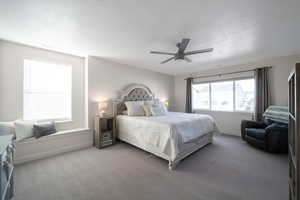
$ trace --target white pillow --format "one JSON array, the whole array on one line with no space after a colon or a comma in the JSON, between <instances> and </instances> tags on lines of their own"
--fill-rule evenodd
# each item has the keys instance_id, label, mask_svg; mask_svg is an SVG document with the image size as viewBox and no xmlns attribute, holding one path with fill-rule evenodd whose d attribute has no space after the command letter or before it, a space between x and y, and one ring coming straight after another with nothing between
<instances>
[{"instance_id":1,"label":"white pillow","mask_svg":"<svg viewBox=\"0 0 300 200\"><path fill-rule=\"evenodd\" d=\"M158 103L161 108L167 113L168 111L166 104L160 101L159 103Z\"/></svg>"},{"instance_id":2,"label":"white pillow","mask_svg":"<svg viewBox=\"0 0 300 200\"><path fill-rule=\"evenodd\" d=\"M152 105L150 109L151 111L151 115L154 116L163 116L167 114L166 109L165 111L164 107L160 104L156 105Z\"/></svg>"},{"instance_id":3,"label":"white pillow","mask_svg":"<svg viewBox=\"0 0 300 200\"><path fill-rule=\"evenodd\" d=\"M153 100L146 100L148 101L144 101L144 105L151 105L155 104L155 101Z\"/></svg>"},{"instance_id":4,"label":"white pillow","mask_svg":"<svg viewBox=\"0 0 300 200\"><path fill-rule=\"evenodd\" d=\"M127 107L128 116L145 116L145 113L143 107L142 109L142 105L144 105L144 102L142 101L128 101L126 102L125 103L126 107Z\"/></svg>"},{"instance_id":5,"label":"white pillow","mask_svg":"<svg viewBox=\"0 0 300 200\"><path fill-rule=\"evenodd\" d=\"M158 99L154 99L152 100L148 100L144 101L144 104L147 105L151 105L155 104L156 105L160 103L160 100Z\"/></svg>"},{"instance_id":6,"label":"white pillow","mask_svg":"<svg viewBox=\"0 0 300 200\"><path fill-rule=\"evenodd\" d=\"M16 138L17 141L32 137L34 136L33 132L33 128L34 122L32 121L26 121L20 120L16 120L14 123L15 128Z\"/></svg>"},{"instance_id":7,"label":"white pillow","mask_svg":"<svg viewBox=\"0 0 300 200\"><path fill-rule=\"evenodd\" d=\"M0 122L0 135L15 135L15 133L14 122Z\"/></svg>"}]
</instances>

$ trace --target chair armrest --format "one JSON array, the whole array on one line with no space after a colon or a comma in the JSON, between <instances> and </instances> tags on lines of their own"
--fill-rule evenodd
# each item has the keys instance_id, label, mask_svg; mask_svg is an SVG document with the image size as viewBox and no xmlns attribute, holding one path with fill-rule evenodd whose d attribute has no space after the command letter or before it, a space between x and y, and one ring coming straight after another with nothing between
<instances>
[{"instance_id":1,"label":"chair armrest","mask_svg":"<svg viewBox=\"0 0 300 200\"><path fill-rule=\"evenodd\" d=\"M266 127L266 130L265 128L267 135L268 133L272 133L274 132L288 134L288 128L289 127L285 126L275 123L272 124Z\"/></svg>"},{"instance_id":2,"label":"chair armrest","mask_svg":"<svg viewBox=\"0 0 300 200\"><path fill-rule=\"evenodd\" d=\"M245 133L246 135L245 130L247 128L264 128L267 126L264 123L260 122L253 121L249 120L242 120L241 125L241 133L242 139L245 139Z\"/></svg>"},{"instance_id":3,"label":"chair armrest","mask_svg":"<svg viewBox=\"0 0 300 200\"><path fill-rule=\"evenodd\" d=\"M288 148L288 127L280 125L276 123L273 123L266 128L267 142L268 147L268 151L273 152L286 152Z\"/></svg>"}]
</instances>

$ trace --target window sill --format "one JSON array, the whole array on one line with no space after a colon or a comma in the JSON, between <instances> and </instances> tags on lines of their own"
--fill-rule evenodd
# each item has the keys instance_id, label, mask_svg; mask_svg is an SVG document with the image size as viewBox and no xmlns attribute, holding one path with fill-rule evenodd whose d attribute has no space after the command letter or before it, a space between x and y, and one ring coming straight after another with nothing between
<instances>
[{"instance_id":1,"label":"window sill","mask_svg":"<svg viewBox=\"0 0 300 200\"><path fill-rule=\"evenodd\" d=\"M74 121L72 120L59 120L55 121L55 120L53 121L57 124L62 124L71 123Z\"/></svg>"},{"instance_id":2,"label":"window sill","mask_svg":"<svg viewBox=\"0 0 300 200\"><path fill-rule=\"evenodd\" d=\"M254 113L255 112L240 111L226 111L216 110L202 109L196 109L192 111L196 113L197 112L205 111L203 112L217 112L230 113L234 113L245 114L249 114L253 115Z\"/></svg>"},{"instance_id":3,"label":"window sill","mask_svg":"<svg viewBox=\"0 0 300 200\"><path fill-rule=\"evenodd\" d=\"M45 122L52 121L57 124L60 124L71 123L74 121L71 119L23 119L25 118L21 119L25 121L41 122Z\"/></svg>"}]
</instances>

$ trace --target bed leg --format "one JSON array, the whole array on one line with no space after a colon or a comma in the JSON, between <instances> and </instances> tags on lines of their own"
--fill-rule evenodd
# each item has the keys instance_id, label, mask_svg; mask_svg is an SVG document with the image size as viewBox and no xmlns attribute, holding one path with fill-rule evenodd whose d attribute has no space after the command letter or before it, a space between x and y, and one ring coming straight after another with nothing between
<instances>
[{"instance_id":1,"label":"bed leg","mask_svg":"<svg viewBox=\"0 0 300 200\"><path fill-rule=\"evenodd\" d=\"M174 161L176 162L169 161L169 166L168 164L169 168L170 171L174 170L180 161Z\"/></svg>"},{"instance_id":2,"label":"bed leg","mask_svg":"<svg viewBox=\"0 0 300 200\"><path fill-rule=\"evenodd\" d=\"M174 170L173 169L171 161L170 160L168 166L170 171Z\"/></svg>"}]
</instances>

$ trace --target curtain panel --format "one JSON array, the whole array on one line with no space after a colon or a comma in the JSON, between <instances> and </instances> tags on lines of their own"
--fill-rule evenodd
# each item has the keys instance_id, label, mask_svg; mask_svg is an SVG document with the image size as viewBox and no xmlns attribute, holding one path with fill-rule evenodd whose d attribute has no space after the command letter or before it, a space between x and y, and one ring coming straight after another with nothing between
<instances>
[{"instance_id":1,"label":"curtain panel","mask_svg":"<svg viewBox=\"0 0 300 200\"><path fill-rule=\"evenodd\" d=\"M188 113L192 113L192 84L193 78L187 78L186 81L186 99L185 112Z\"/></svg>"},{"instance_id":2,"label":"curtain panel","mask_svg":"<svg viewBox=\"0 0 300 200\"><path fill-rule=\"evenodd\" d=\"M270 104L270 98L269 79L269 68L271 67L265 67L263 68L259 68L255 70L255 77L256 93L256 97L255 116L255 120L257 121L261 121L263 118L263 114Z\"/></svg>"}]
</instances>

